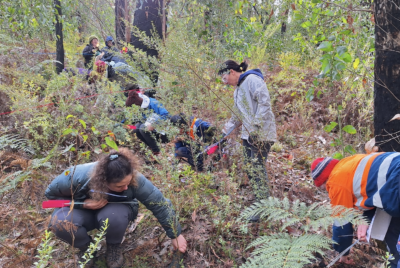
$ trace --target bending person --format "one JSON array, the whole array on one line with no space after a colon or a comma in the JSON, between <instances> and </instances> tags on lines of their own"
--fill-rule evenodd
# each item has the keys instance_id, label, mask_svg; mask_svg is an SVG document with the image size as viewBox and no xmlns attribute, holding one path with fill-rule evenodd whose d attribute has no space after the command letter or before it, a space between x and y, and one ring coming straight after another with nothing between
<instances>
[{"instance_id":1,"label":"bending person","mask_svg":"<svg viewBox=\"0 0 400 268\"><path fill-rule=\"evenodd\" d=\"M181 228L171 204L153 184L138 172L138 160L127 148L120 148L118 152L114 151L104 156L97 162L80 165L70 168L54 179L45 192L46 198L55 200L72 199L85 203L82 205L76 204L71 212L68 206L55 211L52 216L50 226L55 235L72 246L81 249L78 255L82 257L93 238L87 234L88 231L101 228L104 220L108 218L109 225L105 236L107 244L106 259L109 268L121 267L123 263L123 247L121 243L128 224L136 218L138 213L138 201L145 205L147 209L151 210L172 241L172 246L182 252L186 252L186 240L181 234ZM132 202L129 204L116 202ZM93 262L89 264L85 267L89 267Z\"/></svg>"},{"instance_id":2,"label":"bending person","mask_svg":"<svg viewBox=\"0 0 400 268\"><path fill-rule=\"evenodd\" d=\"M276 131L275 118L271 108L269 92L260 69L246 71L248 64L244 61L240 65L234 61L228 60L223 64L218 73L222 77L222 81L226 84L236 87L234 93L234 104L232 116L225 126L223 132L227 134L240 125L242 125L242 132L241 136L243 144L245 160L247 165L245 170L250 181L255 195L256 201L269 197L268 178L265 164L270 148L276 140ZM259 216L255 215L249 220L256 223L259 219Z\"/></svg>"},{"instance_id":3,"label":"bending person","mask_svg":"<svg viewBox=\"0 0 400 268\"><path fill-rule=\"evenodd\" d=\"M194 168L198 171L203 171L203 166L204 156L201 152L202 144L209 144L213 142L215 127L212 127L210 123L202 120L191 115L189 125L184 118L184 114L180 114L171 117L171 122L180 129L180 135L175 138L175 156L187 158L188 163Z\"/></svg>"},{"instance_id":4,"label":"bending person","mask_svg":"<svg viewBox=\"0 0 400 268\"><path fill-rule=\"evenodd\" d=\"M134 131L139 139L143 142L150 148L154 155L160 155L160 148L157 142L158 139L163 143L168 143L168 138L166 133L161 130L163 127L163 123L166 124L166 121L169 117L169 113L162 104L155 99L147 97L147 96L136 91L132 89L129 93L128 97L126 101L126 106L131 107L133 104L140 107L143 111L142 118L139 123L136 124L136 130Z\"/></svg>"},{"instance_id":5,"label":"bending person","mask_svg":"<svg viewBox=\"0 0 400 268\"><path fill-rule=\"evenodd\" d=\"M400 243L400 163L400 153L374 153L372 154L361 154L350 156L339 161L331 158L318 158L311 164L312 177L316 186L328 192L330 200L332 206L341 206L363 210L363 214L370 220L371 220L376 210L376 216L381 218L380 222L387 217L387 231L384 239L394 259L390 261L391 268L395 268L400 267L400 259L396 244ZM353 236L353 227L350 222L344 225L334 224L333 229L333 240L338 244L334 244L334 249L338 252L342 252L352 244ZM367 224L358 226L357 234L359 241L366 241ZM354 264L354 262L346 256L350 252L346 252L345 256L341 257L340 261L349 264Z\"/></svg>"}]
</instances>

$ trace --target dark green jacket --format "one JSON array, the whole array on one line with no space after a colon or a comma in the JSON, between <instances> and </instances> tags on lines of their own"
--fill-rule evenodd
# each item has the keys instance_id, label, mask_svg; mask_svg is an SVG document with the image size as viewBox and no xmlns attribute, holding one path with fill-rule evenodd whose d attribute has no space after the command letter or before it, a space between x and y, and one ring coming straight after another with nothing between
<instances>
[{"instance_id":1,"label":"dark green jacket","mask_svg":"<svg viewBox=\"0 0 400 268\"><path fill-rule=\"evenodd\" d=\"M128 196L125 198L108 196L108 202L129 201L135 201L134 204L130 205L136 219L138 212L138 204L137 200L146 206L147 209L151 210L154 215L158 220L166 232L167 236L171 238L175 238L181 234L181 228L170 200L166 199L160 191L148 180L141 174L139 173L137 177L138 184L137 188L129 186L128 189L120 194L122 196ZM82 202L86 199L90 198L88 185L90 172L91 172L97 163L96 161L92 163L84 164L75 166L68 169L54 179L48 187L45 193L46 197L51 200L56 200L73 199L78 202ZM83 209L83 205L75 205L74 208L79 209ZM73 198L71 193L74 193Z\"/></svg>"}]
</instances>

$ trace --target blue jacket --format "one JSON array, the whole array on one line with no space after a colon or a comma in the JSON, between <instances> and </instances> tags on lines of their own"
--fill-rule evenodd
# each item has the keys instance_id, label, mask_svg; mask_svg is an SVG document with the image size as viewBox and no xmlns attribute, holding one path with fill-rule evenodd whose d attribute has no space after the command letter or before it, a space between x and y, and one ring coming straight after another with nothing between
<instances>
[{"instance_id":1,"label":"blue jacket","mask_svg":"<svg viewBox=\"0 0 400 268\"><path fill-rule=\"evenodd\" d=\"M194 116L192 116L191 115L189 125L190 123L190 127L188 135L190 136L190 131L194 131L192 132L205 143L209 143L212 142L213 134L214 136L214 132L211 128L210 130L211 125L209 122L205 121L201 120L203 119L196 118L196 120L193 124ZM190 146L190 143L186 141L179 141L175 143L175 149L181 148L182 147L186 147ZM192 123L193 125L193 129L192 128Z\"/></svg>"},{"instance_id":2,"label":"blue jacket","mask_svg":"<svg viewBox=\"0 0 400 268\"><path fill-rule=\"evenodd\" d=\"M157 100L153 98L149 98L150 100L149 106L146 108L144 108L145 111L149 111L152 113L154 113L160 116L161 119L166 120L170 117L170 115L169 113L163 105L162 103L161 103ZM146 120L147 118L148 112L147 115L144 113L143 114L143 119Z\"/></svg>"},{"instance_id":3,"label":"blue jacket","mask_svg":"<svg viewBox=\"0 0 400 268\"><path fill-rule=\"evenodd\" d=\"M203 138L205 134L205 133L209 128L212 125L208 122L204 121L201 119L197 118L193 128L194 132L199 138ZM190 119L191 123L195 119L194 116L191 116Z\"/></svg>"},{"instance_id":4,"label":"blue jacket","mask_svg":"<svg viewBox=\"0 0 400 268\"><path fill-rule=\"evenodd\" d=\"M135 201L134 204L130 204L135 219L138 213L138 200L150 210L165 230L168 237L175 238L181 234L181 228L170 200L165 198L161 192L150 181L145 178L142 174L138 173L137 177L138 187L129 186L128 189L119 195L128 196L125 198L110 196L108 197L108 201L112 202L125 201ZM50 184L45 192L45 196L51 200L56 200L73 199L78 202L82 202L89 197L89 184L90 174L97 162L92 163L84 164L75 166L68 169L54 179ZM75 205L74 208L79 209L83 209L83 205ZM71 192L75 195L72 197Z\"/></svg>"}]
</instances>

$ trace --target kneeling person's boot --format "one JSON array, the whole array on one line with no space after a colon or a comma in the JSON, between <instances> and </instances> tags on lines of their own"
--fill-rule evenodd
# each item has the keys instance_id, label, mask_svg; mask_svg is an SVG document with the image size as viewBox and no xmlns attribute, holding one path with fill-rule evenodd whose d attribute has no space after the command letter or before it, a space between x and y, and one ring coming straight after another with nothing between
<instances>
[{"instance_id":1,"label":"kneeling person's boot","mask_svg":"<svg viewBox=\"0 0 400 268\"><path fill-rule=\"evenodd\" d=\"M124 262L122 245L120 244L107 244L106 258L107 266L109 268L119 268L123 266Z\"/></svg>"}]
</instances>

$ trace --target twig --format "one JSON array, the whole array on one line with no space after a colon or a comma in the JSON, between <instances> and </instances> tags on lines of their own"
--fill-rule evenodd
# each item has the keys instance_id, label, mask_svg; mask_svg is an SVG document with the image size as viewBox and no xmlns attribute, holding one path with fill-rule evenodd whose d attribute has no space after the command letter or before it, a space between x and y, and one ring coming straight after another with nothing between
<instances>
[{"instance_id":1,"label":"twig","mask_svg":"<svg viewBox=\"0 0 400 268\"><path fill-rule=\"evenodd\" d=\"M224 262L215 252L212 246L210 244L210 247L214 255L221 261L225 264L225 260Z\"/></svg>"}]
</instances>

